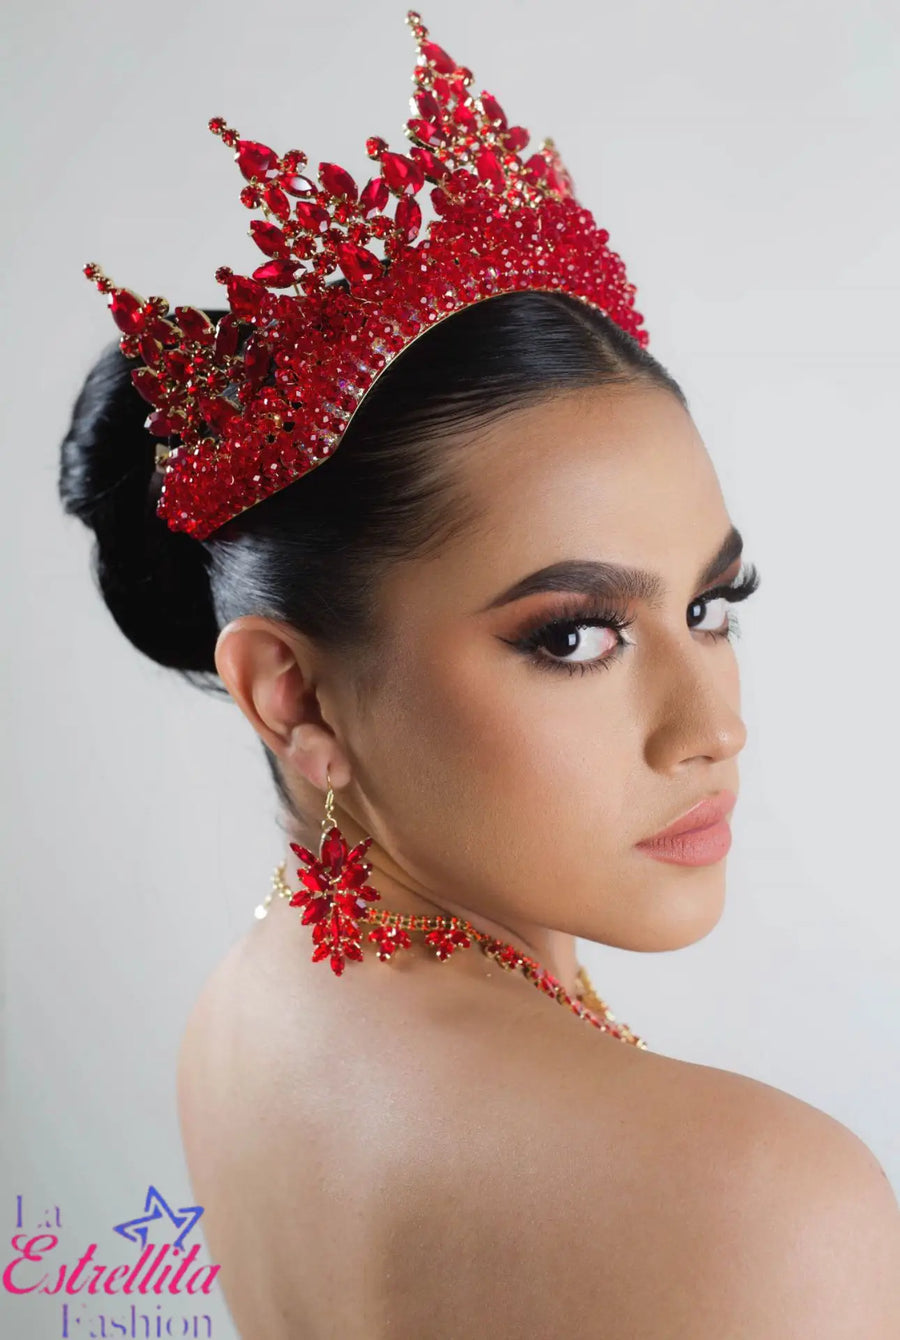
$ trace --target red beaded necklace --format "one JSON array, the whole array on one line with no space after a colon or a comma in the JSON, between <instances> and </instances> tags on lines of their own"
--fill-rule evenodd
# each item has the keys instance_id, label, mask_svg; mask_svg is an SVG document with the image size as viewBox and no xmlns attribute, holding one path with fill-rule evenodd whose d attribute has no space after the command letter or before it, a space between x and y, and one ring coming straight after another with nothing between
<instances>
[{"instance_id":1,"label":"red beaded necklace","mask_svg":"<svg viewBox=\"0 0 900 1340\"><path fill-rule=\"evenodd\" d=\"M274 869L271 891L255 910L257 918L264 918L275 895L288 899L291 906L307 906L303 919L324 926L333 917L343 936L343 949L347 957L361 959L358 922L374 925L367 938L375 943L379 960L388 961L397 949L411 947L410 931L422 933L441 962L476 941L485 955L495 961L505 970L520 970L535 986L593 1026L630 1045L646 1050L646 1042L617 1020L593 988L585 968L579 963L576 978L579 987L573 1000L559 981L534 959L505 942L480 931L464 918L402 914L363 905L358 896L353 897L351 919L346 905L350 880L343 885L333 877L335 871L359 869L358 847L351 851L334 825L322 836L322 860L292 842L291 847L315 871L309 878L317 882L316 893L292 890L284 879L285 861ZM320 941L313 958L325 957L324 946ZM334 888L336 894L322 898Z\"/></svg>"}]
</instances>

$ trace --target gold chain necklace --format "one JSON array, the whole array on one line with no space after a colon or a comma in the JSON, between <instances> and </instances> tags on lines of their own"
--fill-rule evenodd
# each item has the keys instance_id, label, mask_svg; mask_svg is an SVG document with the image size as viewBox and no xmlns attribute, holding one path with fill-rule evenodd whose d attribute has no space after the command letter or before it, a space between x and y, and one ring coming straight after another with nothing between
<instances>
[{"instance_id":1,"label":"gold chain necklace","mask_svg":"<svg viewBox=\"0 0 900 1340\"><path fill-rule=\"evenodd\" d=\"M562 984L535 960L512 946L479 930L463 918L392 913L386 909L361 906L354 913L355 921L375 926L368 938L376 943L379 960L388 961L396 950L411 946L409 932L422 932L440 960L446 960L451 954L475 941L486 955L506 970L519 970L539 989L589 1023L625 1043L646 1051L647 1044L623 1023L619 1023L593 988L586 969L579 963L576 974L577 990L574 999L567 993ZM258 919L264 917L273 898L279 896L289 900L291 906L300 906L310 901L310 894L292 890L283 877L287 864L283 861L276 867L272 877L272 889L254 911Z\"/></svg>"}]
</instances>

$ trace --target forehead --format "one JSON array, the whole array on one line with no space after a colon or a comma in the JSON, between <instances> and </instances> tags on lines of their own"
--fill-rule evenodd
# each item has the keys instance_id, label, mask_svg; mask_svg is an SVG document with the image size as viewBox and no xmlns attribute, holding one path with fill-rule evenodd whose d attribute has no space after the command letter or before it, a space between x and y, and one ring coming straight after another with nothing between
<instances>
[{"instance_id":1,"label":"forehead","mask_svg":"<svg viewBox=\"0 0 900 1340\"><path fill-rule=\"evenodd\" d=\"M673 394L657 387L616 386L567 392L532 407L518 410L484 430L477 458L467 457L462 467L468 490L489 510L492 522L507 508L540 524L545 538L583 534L595 544L624 535L633 524L670 514L674 504L681 515L690 502L720 503L718 484L708 454L692 419Z\"/></svg>"},{"instance_id":2,"label":"forehead","mask_svg":"<svg viewBox=\"0 0 900 1340\"><path fill-rule=\"evenodd\" d=\"M432 610L441 606L480 608L498 591L536 568L568 559L602 559L645 567L677 578L689 572L692 580L700 563L711 557L730 523L714 468L692 418L672 393L657 387L616 386L564 392L538 404L511 411L466 438L455 476L477 513L472 527L433 557L396 570L387 584L406 598L420 596Z\"/></svg>"}]
</instances>

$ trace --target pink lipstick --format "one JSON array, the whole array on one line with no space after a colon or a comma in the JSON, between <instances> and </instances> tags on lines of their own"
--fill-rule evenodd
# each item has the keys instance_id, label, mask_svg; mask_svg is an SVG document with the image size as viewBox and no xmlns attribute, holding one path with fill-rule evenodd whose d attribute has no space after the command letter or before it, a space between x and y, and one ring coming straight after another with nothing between
<instances>
[{"instance_id":1,"label":"pink lipstick","mask_svg":"<svg viewBox=\"0 0 900 1340\"><path fill-rule=\"evenodd\" d=\"M695 866L710 864L722 859L730 848L732 837L727 818L736 803L736 793L726 789L703 799L655 835L636 844L637 849L658 860L682 865Z\"/></svg>"}]
</instances>

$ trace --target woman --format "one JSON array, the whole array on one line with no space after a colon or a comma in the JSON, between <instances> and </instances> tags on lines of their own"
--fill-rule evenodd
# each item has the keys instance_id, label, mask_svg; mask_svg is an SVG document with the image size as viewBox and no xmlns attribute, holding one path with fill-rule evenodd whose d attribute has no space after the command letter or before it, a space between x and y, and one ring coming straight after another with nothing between
<instances>
[{"instance_id":1,"label":"woman","mask_svg":"<svg viewBox=\"0 0 900 1340\"><path fill-rule=\"evenodd\" d=\"M88 376L63 447L62 498L97 533L97 577L114 618L140 651L233 698L263 743L280 802L285 847L261 916L206 982L186 1028L178 1070L180 1119L195 1196L241 1337L380 1337L557 1336L741 1338L900 1336L900 1214L878 1161L850 1130L808 1104L747 1077L662 1056L607 1011L577 967L575 936L639 951L673 950L705 937L720 917L739 755L745 741L730 607L757 587L681 388L647 349L623 302L617 318L560 284L476 295L426 331L407 329L314 467L286 453L295 476L244 507L217 456L208 458L230 515L223 524L208 476L177 476L163 500L130 361L113 345ZM319 295L325 303L370 301L359 255ZM441 102L442 53L417 26L429 91ZM260 322L228 364L235 379L257 363ZM380 911L437 924L438 938L390 930ZM287 359L274 359L250 389L274 395ZM249 403L233 398L213 426L230 434ZM254 145L254 191L274 169ZM474 230L464 253L483 260L488 234ZM401 274L409 256L399 243L384 273ZM688 836L657 837L687 814ZM341 183L333 172L320 198L338 199Z\"/></svg>"}]
</instances>

